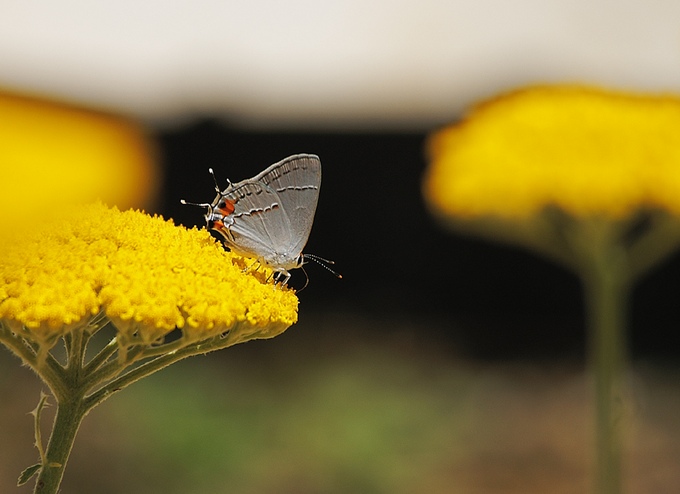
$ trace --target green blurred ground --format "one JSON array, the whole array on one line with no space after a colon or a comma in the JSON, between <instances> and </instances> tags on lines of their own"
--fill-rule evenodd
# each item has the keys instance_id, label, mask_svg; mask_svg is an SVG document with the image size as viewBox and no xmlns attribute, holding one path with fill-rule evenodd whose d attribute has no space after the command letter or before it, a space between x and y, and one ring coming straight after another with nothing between
<instances>
[{"instance_id":1,"label":"green blurred ground","mask_svg":"<svg viewBox=\"0 0 680 494\"><path fill-rule=\"evenodd\" d=\"M303 310L302 322L274 340L249 343L204 357L191 358L129 388L94 410L86 419L75 446L62 488L63 493L134 494L280 494L523 493L588 493L591 432L588 383L579 364L521 362L494 364L461 360L447 344L425 338L428 328L405 322L381 321L337 315L306 315ZM680 369L639 362L631 376L631 403L626 423L629 447L627 481L630 493L671 493L680 490ZM40 386L36 378L4 349L0 353L0 493L29 493L33 487L14 488L19 471L36 461L30 412L37 404Z\"/></svg>"}]
</instances>

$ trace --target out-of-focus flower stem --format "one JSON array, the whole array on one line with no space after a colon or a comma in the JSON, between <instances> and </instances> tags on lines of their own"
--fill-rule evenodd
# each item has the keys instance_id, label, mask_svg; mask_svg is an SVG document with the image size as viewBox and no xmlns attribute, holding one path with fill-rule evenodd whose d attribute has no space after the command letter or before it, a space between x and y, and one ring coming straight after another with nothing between
<instances>
[{"instance_id":1,"label":"out-of-focus flower stem","mask_svg":"<svg viewBox=\"0 0 680 494\"><path fill-rule=\"evenodd\" d=\"M584 287L587 322L591 339L589 349L589 363L594 381L595 401L595 453L594 492L601 494L620 494L622 490L622 461L625 402L624 376L628 364L626 313L631 284L627 253L608 228L603 230L603 235L589 235L590 243L586 256L582 257L579 271Z\"/></svg>"}]
</instances>

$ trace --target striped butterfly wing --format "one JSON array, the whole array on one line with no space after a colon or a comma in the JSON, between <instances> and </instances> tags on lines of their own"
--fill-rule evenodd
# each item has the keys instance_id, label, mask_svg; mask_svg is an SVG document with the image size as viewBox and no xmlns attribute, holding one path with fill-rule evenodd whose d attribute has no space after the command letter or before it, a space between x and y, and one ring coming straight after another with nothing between
<instances>
[{"instance_id":1,"label":"striped butterfly wing","mask_svg":"<svg viewBox=\"0 0 680 494\"><path fill-rule=\"evenodd\" d=\"M290 222L277 193L262 182L251 179L235 184L217 196L215 209L224 213L220 222L214 222L213 227L222 234L229 247L236 252L245 256L268 259L275 253L278 246L292 243Z\"/></svg>"},{"instance_id":2,"label":"striped butterfly wing","mask_svg":"<svg viewBox=\"0 0 680 494\"><path fill-rule=\"evenodd\" d=\"M274 239L274 248L279 252L286 252L292 258L297 258L306 244L310 234L317 205L321 181L321 164L318 156L309 154L297 154L272 165L251 180L260 182L268 187L277 195L281 206L288 220L287 227L291 229L290 235L286 236L282 235Z\"/></svg>"}]
</instances>

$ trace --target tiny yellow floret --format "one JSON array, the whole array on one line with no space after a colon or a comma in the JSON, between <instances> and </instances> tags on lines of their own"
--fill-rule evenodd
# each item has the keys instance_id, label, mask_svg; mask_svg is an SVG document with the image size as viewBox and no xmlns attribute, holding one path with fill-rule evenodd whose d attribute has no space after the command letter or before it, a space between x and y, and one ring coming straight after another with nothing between
<instances>
[{"instance_id":1,"label":"tiny yellow floret","mask_svg":"<svg viewBox=\"0 0 680 494\"><path fill-rule=\"evenodd\" d=\"M52 342L64 334L86 324L93 316L103 312L113 322L122 338L141 340L149 345L176 328L182 329L186 337L196 340L222 334L239 323L248 323L254 332L277 328L279 332L297 321L297 298L293 290L273 285L262 271L244 272L242 259L225 250L205 229L186 229L162 218L131 210L123 212L95 203L63 219L50 221L54 215L42 215L32 234L0 248L0 319L9 327L40 343Z\"/></svg>"},{"instance_id":2,"label":"tiny yellow floret","mask_svg":"<svg viewBox=\"0 0 680 494\"><path fill-rule=\"evenodd\" d=\"M424 182L424 193L433 210L445 216L468 218L487 216L525 218L554 205L575 217L596 216L623 218L642 208L665 210L673 214L680 214L680 98L669 96L654 96L624 93L579 86L546 86L517 91L477 106L462 122L443 129L431 137L429 148L431 164Z\"/></svg>"}]
</instances>

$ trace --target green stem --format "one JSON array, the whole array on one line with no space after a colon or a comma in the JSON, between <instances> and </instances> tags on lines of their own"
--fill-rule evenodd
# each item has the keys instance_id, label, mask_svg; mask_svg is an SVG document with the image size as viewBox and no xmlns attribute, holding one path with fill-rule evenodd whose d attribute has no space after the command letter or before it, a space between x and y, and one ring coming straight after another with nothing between
<instances>
[{"instance_id":1,"label":"green stem","mask_svg":"<svg viewBox=\"0 0 680 494\"><path fill-rule=\"evenodd\" d=\"M85 406L89 409L93 408L108 398L113 394L123 389L129 385L168 366L169 365L188 356L182 353L176 353L157 357L150 361L140 365L108 383L104 386L85 399Z\"/></svg>"},{"instance_id":2,"label":"green stem","mask_svg":"<svg viewBox=\"0 0 680 494\"><path fill-rule=\"evenodd\" d=\"M43 362L39 362L36 351L21 337L4 330L0 327L0 341L17 356L40 377L50 389L55 396L64 391L64 385L62 377L62 369L60 364L51 354L47 354Z\"/></svg>"},{"instance_id":3,"label":"green stem","mask_svg":"<svg viewBox=\"0 0 680 494\"><path fill-rule=\"evenodd\" d=\"M622 492L621 468L622 446L622 423L624 404L623 376L628 360L626 340L626 305L628 301L630 284L624 253L614 245L610 244L594 248L589 269L582 270L586 299L589 330L591 336L590 359L591 369L594 375L596 400L595 404L596 450L595 492L599 494L618 494Z\"/></svg>"},{"instance_id":4,"label":"green stem","mask_svg":"<svg viewBox=\"0 0 680 494\"><path fill-rule=\"evenodd\" d=\"M53 425L52 432L35 487L34 494L57 494L62 479L66 464L74 443L76 435L82 421L88 410L84 405L83 395L86 390L82 388L81 373L85 349L88 337L77 329L64 337L67 353L67 361L61 372L59 381L63 385L56 387L53 391L57 400L57 410Z\"/></svg>"},{"instance_id":5,"label":"green stem","mask_svg":"<svg viewBox=\"0 0 680 494\"><path fill-rule=\"evenodd\" d=\"M657 212L649 217L650 225L635 240L629 248L630 270L632 278L636 279L667 258L676 251L680 242L680 223L676 217Z\"/></svg>"},{"instance_id":6,"label":"green stem","mask_svg":"<svg viewBox=\"0 0 680 494\"><path fill-rule=\"evenodd\" d=\"M88 410L93 408L115 393L135 382L187 357L207 353L214 350L228 347L236 343L219 337L185 346L177 345L176 349L170 349L176 345L171 343L163 347L149 349L148 354L144 354L142 358L152 358L150 360L110 381L95 392L85 398L85 405ZM93 386L101 381L94 375L91 380Z\"/></svg>"},{"instance_id":7,"label":"green stem","mask_svg":"<svg viewBox=\"0 0 680 494\"><path fill-rule=\"evenodd\" d=\"M42 412L48 404L48 397L45 393L41 392L40 400L35 410L31 412L34 416L34 423L35 445L38 450L40 459L40 466L44 465L48 463L42 441L41 422L42 416Z\"/></svg>"},{"instance_id":8,"label":"green stem","mask_svg":"<svg viewBox=\"0 0 680 494\"><path fill-rule=\"evenodd\" d=\"M85 365L83 371L84 375L88 375L99 369L102 365L106 364L108 360L111 356L115 354L118 349L118 344L117 339L115 336L110 342Z\"/></svg>"},{"instance_id":9,"label":"green stem","mask_svg":"<svg viewBox=\"0 0 680 494\"><path fill-rule=\"evenodd\" d=\"M73 446L77 431L87 411L83 405L82 396L74 396L66 401L59 401L52 431L46 453L47 463L42 466L34 490L34 494L57 494L70 452Z\"/></svg>"},{"instance_id":10,"label":"green stem","mask_svg":"<svg viewBox=\"0 0 680 494\"><path fill-rule=\"evenodd\" d=\"M120 348L116 340L112 341L88 363L84 360L90 334L79 328L64 336L66 352L66 362L62 366L47 350L40 359L41 348L36 343L35 348L27 341L10 331L0 322L0 342L4 343L38 373L52 390L57 402L57 409L47 449L43 451L40 433L40 422L41 412L47 402L43 396L36 411L36 445L40 454L40 463L26 469L19 479L21 484L38 472L34 494L55 494L59 492L59 487L77 432L84 417L91 409L119 390L177 361L193 355L203 354L262 335L266 338L267 332L243 332L237 324L225 337L217 336L189 343L180 339L164 345L148 346L136 345L126 351L125 358L112 358Z\"/></svg>"}]
</instances>

